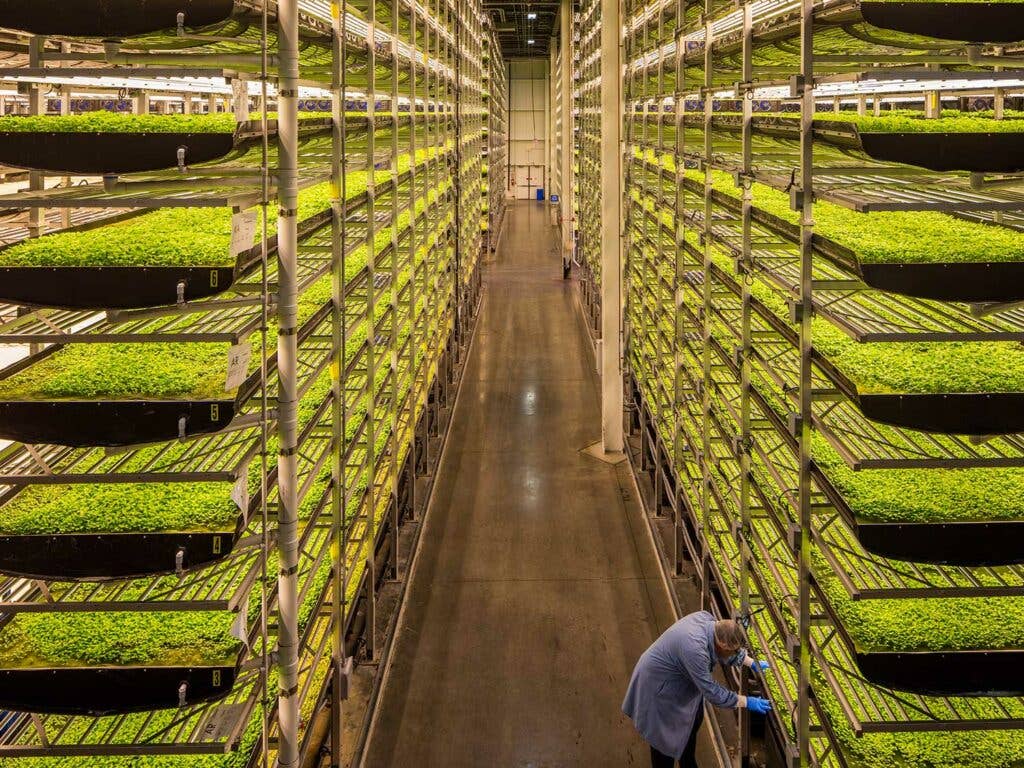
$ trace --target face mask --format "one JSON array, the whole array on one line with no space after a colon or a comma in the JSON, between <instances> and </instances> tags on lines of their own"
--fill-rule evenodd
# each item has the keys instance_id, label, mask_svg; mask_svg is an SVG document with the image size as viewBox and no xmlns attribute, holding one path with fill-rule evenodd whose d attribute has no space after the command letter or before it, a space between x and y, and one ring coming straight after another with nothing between
<instances>
[{"instance_id":1,"label":"face mask","mask_svg":"<svg viewBox=\"0 0 1024 768\"><path fill-rule=\"evenodd\" d=\"M719 657L723 666L734 666L739 663L742 657L742 650L738 650L733 654L726 658Z\"/></svg>"}]
</instances>

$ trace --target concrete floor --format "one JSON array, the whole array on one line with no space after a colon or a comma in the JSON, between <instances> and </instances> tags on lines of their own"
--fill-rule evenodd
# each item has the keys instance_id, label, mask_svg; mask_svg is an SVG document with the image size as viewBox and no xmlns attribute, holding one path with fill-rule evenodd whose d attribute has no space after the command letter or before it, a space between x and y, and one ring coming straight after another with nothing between
<instances>
[{"instance_id":1,"label":"concrete floor","mask_svg":"<svg viewBox=\"0 0 1024 768\"><path fill-rule=\"evenodd\" d=\"M485 274L485 299L412 581L365 759L367 768L623 766L649 766L649 751L619 709L634 661L671 620L670 608L626 463L611 466L579 452L600 438L599 391L585 329L576 311L572 284L564 280L546 204L525 202L510 206L502 247Z\"/></svg>"}]
</instances>

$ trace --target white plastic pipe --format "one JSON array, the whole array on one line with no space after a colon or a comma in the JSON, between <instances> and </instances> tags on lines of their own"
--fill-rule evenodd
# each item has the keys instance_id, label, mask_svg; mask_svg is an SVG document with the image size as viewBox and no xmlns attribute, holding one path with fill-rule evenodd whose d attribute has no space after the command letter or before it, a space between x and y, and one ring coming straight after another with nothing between
<instances>
[{"instance_id":1,"label":"white plastic pipe","mask_svg":"<svg viewBox=\"0 0 1024 768\"><path fill-rule=\"evenodd\" d=\"M278 46L279 68L278 103L278 341L278 390L277 401L279 448L278 465L279 505L278 518L278 551L279 557L278 594L279 742L278 761L280 768L296 768L299 763L298 726L299 722L298 671L299 636L297 623L298 603L297 437L297 250L299 25L297 0L280 0L278 7Z\"/></svg>"},{"instance_id":2,"label":"white plastic pipe","mask_svg":"<svg viewBox=\"0 0 1024 768\"><path fill-rule=\"evenodd\" d=\"M622 69L620 0L601 0L601 165L600 174L601 196L601 366L603 447L606 453L617 453L623 450L622 293L622 151L621 147L622 103Z\"/></svg>"}]
</instances>

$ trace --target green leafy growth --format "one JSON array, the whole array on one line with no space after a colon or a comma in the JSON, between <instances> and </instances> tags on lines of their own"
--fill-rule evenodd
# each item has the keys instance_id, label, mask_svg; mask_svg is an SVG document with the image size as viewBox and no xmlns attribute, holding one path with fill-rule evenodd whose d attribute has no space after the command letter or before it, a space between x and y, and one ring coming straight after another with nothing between
<instances>
[{"instance_id":1,"label":"green leafy growth","mask_svg":"<svg viewBox=\"0 0 1024 768\"><path fill-rule=\"evenodd\" d=\"M966 221L933 211L859 213L825 201L818 201L814 205L815 233L853 252L862 263L951 263L1013 262L1024 260L1024 240L1018 233L1003 227ZM788 194L756 182L753 186L754 206L791 224L799 224L799 214L792 210ZM731 176L716 170L712 175L715 189L736 198L740 195ZM687 171L687 177L703 182L703 174L696 171Z\"/></svg>"},{"instance_id":2,"label":"green leafy growth","mask_svg":"<svg viewBox=\"0 0 1024 768\"><path fill-rule=\"evenodd\" d=\"M861 394L889 394L1024 392L1024 346L1011 342L974 342L858 343L823 318L815 317L811 324L815 348L853 382ZM779 318L789 322L789 314L785 301L771 286L758 277L751 285L751 294ZM721 258L718 265L727 270L732 266Z\"/></svg>"},{"instance_id":3,"label":"green leafy growth","mask_svg":"<svg viewBox=\"0 0 1024 768\"><path fill-rule=\"evenodd\" d=\"M234 133L237 124L233 113L195 114L136 114L96 111L72 115L17 116L11 115L0 117L0 132L82 133ZM303 112L299 114L299 121L330 118L330 113ZM254 112L249 115L250 120L262 120L262 113ZM276 113L268 113L268 120L278 119Z\"/></svg>"},{"instance_id":4,"label":"green leafy growth","mask_svg":"<svg viewBox=\"0 0 1024 768\"><path fill-rule=\"evenodd\" d=\"M0 521L0 531L11 535L72 533L199 531L232 531L239 513L231 499L231 483L184 483L162 484L121 484L31 485L4 505ZM300 296L300 322L331 300L331 279L325 276ZM299 404L299 427L307 425L329 392L329 376L320 376ZM143 462L159 449L163 461L171 461L188 447L182 444L138 450L136 461ZM365 323L346 339L345 364L353 360L366 343ZM354 251L346 261L346 280L351 280L367 263L365 245ZM358 402L350 411L348 421L349 438L353 437L366 408ZM390 243L391 228L385 227L375 233L375 247L379 251ZM255 462L250 468L248 481L250 494L259 489L259 467ZM407 211L399 215L398 227L401 232L410 222L412 215ZM384 317L389 307L383 303L377 306L378 317ZM425 208L426 201L421 198L416 203L417 214ZM210 374L211 380L223 382L223 373ZM408 283L408 271L400 275L400 286ZM259 359L260 349L253 349L254 359ZM387 372L387 366L381 366L379 376ZM152 345L130 345L146 349Z\"/></svg>"},{"instance_id":5,"label":"green leafy growth","mask_svg":"<svg viewBox=\"0 0 1024 768\"><path fill-rule=\"evenodd\" d=\"M231 133L235 130L236 122L232 113L219 113L211 115L164 115L154 114L140 115L102 111L95 111L76 115L58 116L10 116L0 117L0 132L112 133Z\"/></svg>"},{"instance_id":6,"label":"green leafy growth","mask_svg":"<svg viewBox=\"0 0 1024 768\"><path fill-rule=\"evenodd\" d=\"M228 208L164 208L90 230L55 233L24 241L0 251L0 266L19 267L90 266L181 266L218 267L233 266L235 261L230 252L233 212ZM302 190L299 195L298 217L301 221L329 209L331 196L330 183L322 183ZM354 172L346 175L347 196L354 197L366 190L366 172ZM403 154L397 164L399 174L411 165L411 157ZM268 220L268 236L276 232L276 217ZM391 170L378 171L378 182L390 178ZM430 155L430 151L422 150L417 153L420 163Z\"/></svg>"},{"instance_id":7,"label":"green leafy growth","mask_svg":"<svg viewBox=\"0 0 1024 768\"><path fill-rule=\"evenodd\" d=\"M887 522L956 522L1024 519L1024 502L1020 490L1024 485L1024 470L1012 468L930 469L875 469L868 471L853 471L822 437L814 436L813 456L816 463L841 493L857 517L866 521Z\"/></svg>"},{"instance_id":8,"label":"green leafy growth","mask_svg":"<svg viewBox=\"0 0 1024 768\"><path fill-rule=\"evenodd\" d=\"M231 499L231 483L140 483L136 484L104 484L30 485L4 506L0 524L0 530L11 535L41 534L60 534L90 532L233 531L239 511Z\"/></svg>"}]
</instances>

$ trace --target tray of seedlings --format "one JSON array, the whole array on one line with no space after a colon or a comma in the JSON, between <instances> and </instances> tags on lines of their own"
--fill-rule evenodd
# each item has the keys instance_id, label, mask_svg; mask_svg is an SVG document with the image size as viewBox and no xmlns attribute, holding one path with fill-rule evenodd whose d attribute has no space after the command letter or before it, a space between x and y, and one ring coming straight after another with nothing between
<instances>
[{"instance_id":1,"label":"tray of seedlings","mask_svg":"<svg viewBox=\"0 0 1024 768\"><path fill-rule=\"evenodd\" d=\"M76 115L60 116L0 116L0 165L59 173L87 175L112 175L188 167L220 159L262 137L262 123L258 118L240 122L230 113L186 115L132 114L104 112L93 112ZM300 134L307 135L330 130L331 119L311 112L300 116ZM273 115L266 125L270 136L276 135L277 121Z\"/></svg>"},{"instance_id":2,"label":"tray of seedlings","mask_svg":"<svg viewBox=\"0 0 1024 768\"><path fill-rule=\"evenodd\" d=\"M1014 302L1024 297L1024 243L1017 233L1008 228L963 220L949 215L932 211L859 213L822 200L815 205L814 251L831 262L859 277L868 287L912 297L951 302L990 303ZM798 242L798 216L791 208L789 195L756 182L753 188L754 220L761 226L791 242ZM729 174L714 172L714 201L730 209L739 209L740 192ZM688 184L703 184L703 175L688 171Z\"/></svg>"},{"instance_id":3,"label":"tray of seedlings","mask_svg":"<svg viewBox=\"0 0 1024 768\"><path fill-rule=\"evenodd\" d=\"M1 498L3 513L0 517L0 571L30 578L72 578L85 580L128 577L147 573L182 572L223 559L249 535L245 532L259 503L258 427L247 428L215 436L216 445L197 441L182 441L134 450L130 461L133 466L187 466L199 456L208 465L219 450L230 457L232 470L227 480L191 480L165 483L135 482L44 483L15 486ZM303 292L299 299L301 392L300 415L305 414L310 396L316 401L326 396L327 378L318 376L329 358L324 339L330 339L330 277L323 277ZM366 280L366 243L360 243L346 258L346 281L351 291ZM350 328L345 351L345 360L354 360L365 344L366 328L361 324ZM391 227L384 227L375 236L375 248L383 254L390 247ZM400 237L411 224L412 210L399 214ZM427 201L419 200L416 214L422 218L429 214ZM350 422L354 424L363 405L356 403L350 407ZM403 272L399 280L404 287L409 277ZM384 304L377 311L387 312Z\"/></svg>"},{"instance_id":4,"label":"tray of seedlings","mask_svg":"<svg viewBox=\"0 0 1024 768\"><path fill-rule=\"evenodd\" d=\"M812 472L822 493L842 516L862 546L871 553L900 560L970 566L1018 564L1024 561L1024 507L1014 489L1024 483L1024 471L1018 467L934 468L882 468L856 471L824 435L814 438ZM751 302L759 344L753 359L751 395L775 430L786 435L793 451L796 445L786 419L793 408L791 398L792 375L786 374L795 362L795 349L784 335L792 332L786 322L767 308L777 300L756 277L751 286ZM898 384L906 392L906 381L932 376L940 388L949 388L949 381L971 380L971 389L980 388L989 375L1006 379L998 389L1017 387L1014 365L992 366L988 354L980 357L955 351L959 345L970 349L974 344L924 344L867 344L862 347L893 348L897 357L888 364L893 368L910 349L921 348L925 362L933 348L948 347L953 359L972 365L948 374L949 357L940 356L941 364L935 368L876 371L875 378ZM732 351L737 347L739 322L738 284L727 271L731 265L725 256L711 265L715 284L722 287L715 295L716 310L711 316L711 340L725 365L736 368ZM818 369L813 380L816 390L836 392L836 384ZM834 328L817 328L826 321L815 318L816 342L836 333ZM701 252L687 248L695 269L700 262ZM930 426L945 426L950 416L932 419ZM1006 354L1017 354L1018 344L1009 344ZM989 344L1001 349L1004 343L979 343L983 347ZM824 359L816 349L815 363ZM941 442L945 436L936 433L935 439ZM757 325L766 318L775 322ZM846 369L857 372L857 364Z\"/></svg>"},{"instance_id":5,"label":"tray of seedlings","mask_svg":"<svg viewBox=\"0 0 1024 768\"><path fill-rule=\"evenodd\" d=\"M233 236L236 220L230 208L183 208L162 208L98 226L84 226L0 248L0 300L21 305L75 309L129 309L184 304L224 293L262 262L262 243L239 242ZM299 191L300 237L330 223L331 184L321 183ZM362 170L347 173L346 199L355 200L366 190L367 176ZM268 219L267 246L270 253L276 249L276 217ZM405 174L412 163L410 155L404 154L398 158L398 173ZM419 163L429 159L430 151L417 151ZM378 183L389 179L391 171L383 170Z\"/></svg>"},{"instance_id":6,"label":"tray of seedlings","mask_svg":"<svg viewBox=\"0 0 1024 768\"><path fill-rule=\"evenodd\" d=\"M818 113L813 122L813 134L816 141L865 156L876 161L910 165L938 172L1017 173L1024 171L1024 120L1013 118L998 120L991 117L946 111L940 118L925 118L922 113L902 112L877 116L859 115L850 112ZM800 136L800 116L792 113L754 114L751 125L756 133L788 141L798 141ZM716 113L712 119L712 129L738 133L742 131L742 115ZM703 116L693 116L686 122L703 128Z\"/></svg>"}]
</instances>

